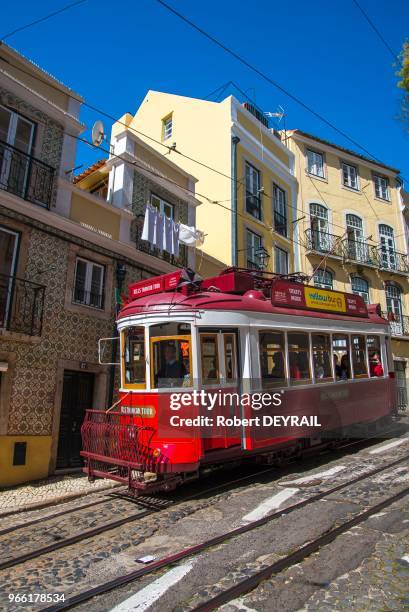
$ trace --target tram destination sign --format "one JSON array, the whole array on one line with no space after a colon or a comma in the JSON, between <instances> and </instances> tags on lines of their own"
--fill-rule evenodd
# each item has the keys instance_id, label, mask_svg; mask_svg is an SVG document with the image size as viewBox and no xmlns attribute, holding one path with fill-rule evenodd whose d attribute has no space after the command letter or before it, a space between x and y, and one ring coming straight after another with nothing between
<instances>
[{"instance_id":1,"label":"tram destination sign","mask_svg":"<svg viewBox=\"0 0 409 612\"><path fill-rule=\"evenodd\" d=\"M272 282L271 301L274 306L294 308L332 313L345 314L352 316L368 317L368 313L365 302L361 296L337 291L323 289L283 280L276 280Z\"/></svg>"},{"instance_id":2,"label":"tram destination sign","mask_svg":"<svg viewBox=\"0 0 409 612\"><path fill-rule=\"evenodd\" d=\"M134 299L153 294L159 293L165 291L176 290L182 278L182 270L137 282L129 286L129 293L130 299Z\"/></svg>"}]
</instances>

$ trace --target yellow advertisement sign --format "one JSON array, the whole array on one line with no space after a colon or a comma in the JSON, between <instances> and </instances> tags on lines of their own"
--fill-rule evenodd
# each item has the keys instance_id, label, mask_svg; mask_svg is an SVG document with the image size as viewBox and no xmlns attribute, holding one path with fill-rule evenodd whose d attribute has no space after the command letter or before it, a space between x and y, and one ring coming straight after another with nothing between
<instances>
[{"instance_id":1,"label":"yellow advertisement sign","mask_svg":"<svg viewBox=\"0 0 409 612\"><path fill-rule=\"evenodd\" d=\"M313 287L304 287L304 290L306 306L313 309L344 313L347 311L345 297L342 293L332 291Z\"/></svg>"}]
</instances>

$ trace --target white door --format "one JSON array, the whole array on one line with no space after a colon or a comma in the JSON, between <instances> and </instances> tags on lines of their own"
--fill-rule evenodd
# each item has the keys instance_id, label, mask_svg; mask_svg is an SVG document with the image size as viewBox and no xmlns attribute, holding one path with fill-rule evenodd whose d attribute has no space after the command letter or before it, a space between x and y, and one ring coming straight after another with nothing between
<instances>
[{"instance_id":1,"label":"white door","mask_svg":"<svg viewBox=\"0 0 409 612\"><path fill-rule=\"evenodd\" d=\"M380 241L381 247L381 263L382 267L389 269L396 269L396 256L395 252L394 231L392 227L383 224L379 226Z\"/></svg>"},{"instance_id":2,"label":"white door","mask_svg":"<svg viewBox=\"0 0 409 612\"><path fill-rule=\"evenodd\" d=\"M19 234L0 226L0 328L7 324L10 308L14 283L14 276L16 263Z\"/></svg>"},{"instance_id":3,"label":"white door","mask_svg":"<svg viewBox=\"0 0 409 612\"><path fill-rule=\"evenodd\" d=\"M362 262L366 261L362 219L355 215L351 214L347 214L346 218L348 243L348 254L351 259Z\"/></svg>"}]
</instances>

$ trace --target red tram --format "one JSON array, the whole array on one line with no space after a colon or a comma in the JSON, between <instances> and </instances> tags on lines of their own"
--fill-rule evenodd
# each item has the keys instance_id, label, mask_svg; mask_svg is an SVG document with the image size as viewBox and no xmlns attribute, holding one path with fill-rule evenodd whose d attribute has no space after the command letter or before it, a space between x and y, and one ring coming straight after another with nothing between
<instances>
[{"instance_id":1,"label":"red tram","mask_svg":"<svg viewBox=\"0 0 409 612\"><path fill-rule=\"evenodd\" d=\"M184 270L138 282L129 287L129 301L120 311L117 322L120 338L120 385L118 402L106 411L88 410L82 427L84 470L90 478L103 477L126 483L134 493L167 490L199 476L201 470L248 458L273 462L319 444L373 431L388 419L395 409L395 387L388 322L381 317L379 305L366 305L360 296L313 287L290 277L284 278L253 271L229 268L218 276L203 280ZM267 407L259 401L264 392L278 401ZM244 396L250 403L240 402Z\"/></svg>"}]
</instances>

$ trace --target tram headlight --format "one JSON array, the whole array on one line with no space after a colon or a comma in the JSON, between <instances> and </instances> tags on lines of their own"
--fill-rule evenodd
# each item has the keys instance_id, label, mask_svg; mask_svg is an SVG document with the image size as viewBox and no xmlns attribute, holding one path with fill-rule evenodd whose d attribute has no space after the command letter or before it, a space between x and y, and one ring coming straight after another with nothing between
<instances>
[{"instance_id":1,"label":"tram headlight","mask_svg":"<svg viewBox=\"0 0 409 612\"><path fill-rule=\"evenodd\" d=\"M154 450L153 448L153 457L157 458L158 457L161 455L161 450L159 448L155 448Z\"/></svg>"}]
</instances>

